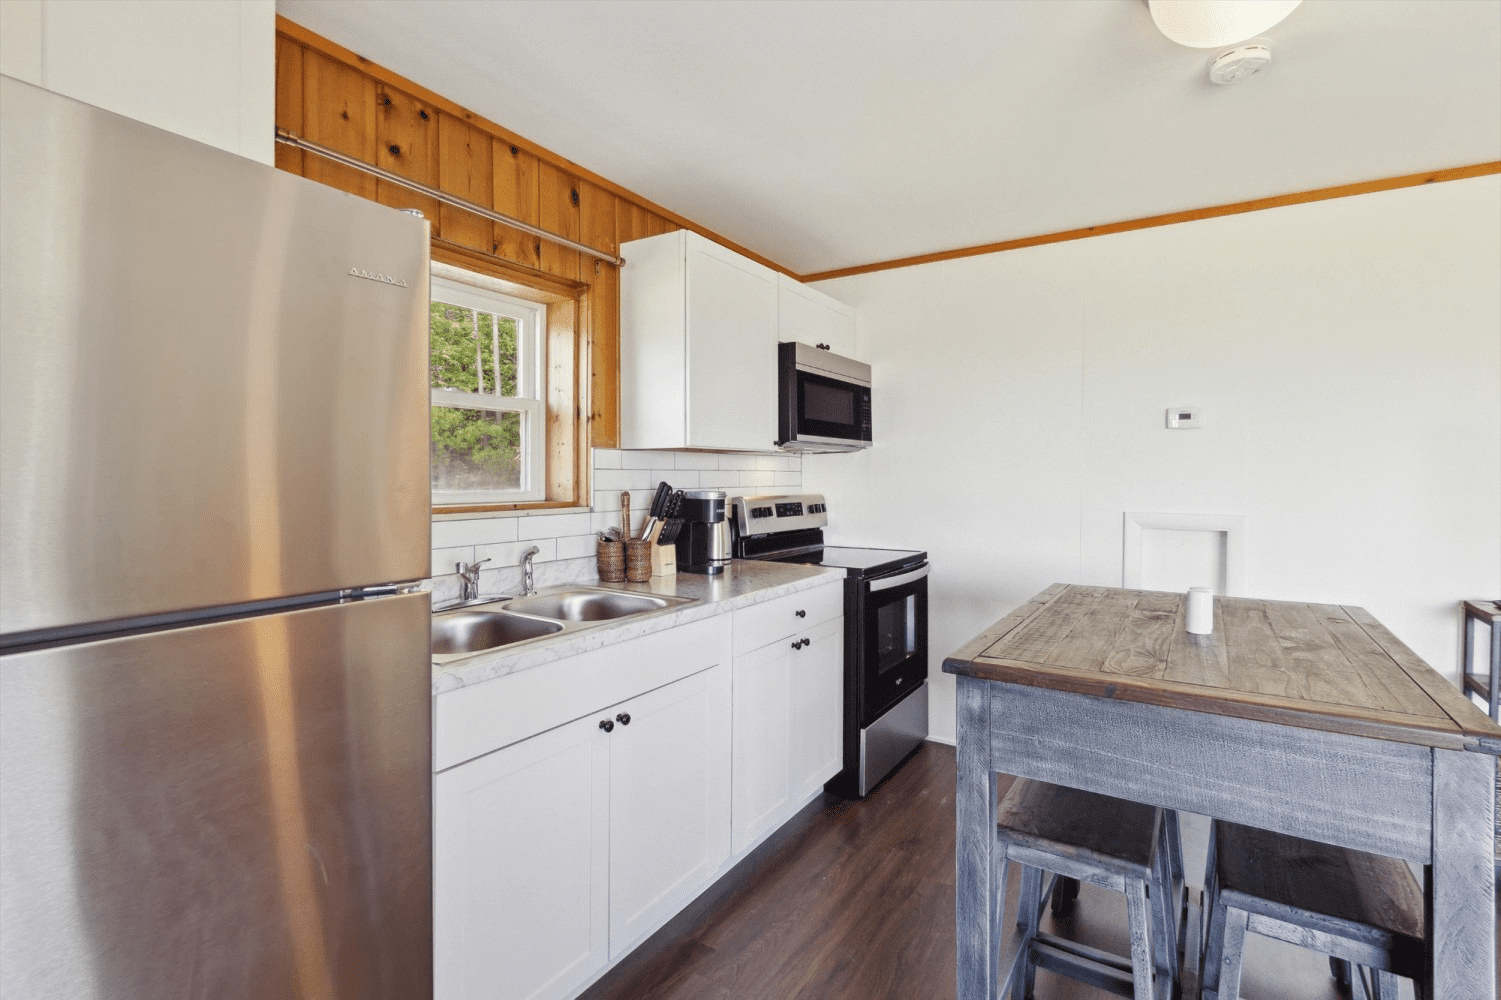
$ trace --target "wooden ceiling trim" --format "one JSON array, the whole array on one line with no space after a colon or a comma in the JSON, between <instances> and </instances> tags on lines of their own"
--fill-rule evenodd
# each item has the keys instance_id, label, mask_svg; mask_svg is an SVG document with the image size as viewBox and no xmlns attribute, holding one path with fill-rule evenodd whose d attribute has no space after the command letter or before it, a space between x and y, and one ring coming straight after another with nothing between
<instances>
[{"instance_id":1,"label":"wooden ceiling trim","mask_svg":"<svg viewBox=\"0 0 1501 1000\"><path fill-rule=\"evenodd\" d=\"M1186 210L1047 234L907 257L845 268L793 276L804 282L811 282L1069 241L1319 201L1501 173L1501 161L1490 161L1477 164L1397 176L1215 206Z\"/></svg>"}]
</instances>

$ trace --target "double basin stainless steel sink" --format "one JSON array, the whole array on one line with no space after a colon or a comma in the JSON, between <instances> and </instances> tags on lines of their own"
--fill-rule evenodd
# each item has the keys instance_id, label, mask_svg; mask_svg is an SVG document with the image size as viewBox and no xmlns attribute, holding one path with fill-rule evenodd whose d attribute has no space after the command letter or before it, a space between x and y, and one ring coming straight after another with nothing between
<instances>
[{"instance_id":1,"label":"double basin stainless steel sink","mask_svg":"<svg viewBox=\"0 0 1501 1000\"><path fill-rule=\"evenodd\" d=\"M611 621L654 613L695 602L694 598L672 597L598 588L573 588L557 592L513 599L493 599L480 605L436 613L432 621L432 654L442 656L462 655L553 635L563 631L592 627Z\"/></svg>"}]
</instances>

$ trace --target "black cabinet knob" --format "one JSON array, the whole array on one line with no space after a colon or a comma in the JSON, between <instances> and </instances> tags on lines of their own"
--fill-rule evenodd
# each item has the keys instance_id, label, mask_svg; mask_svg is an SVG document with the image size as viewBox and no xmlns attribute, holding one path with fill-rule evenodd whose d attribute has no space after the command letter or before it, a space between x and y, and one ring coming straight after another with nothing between
<instances>
[{"instance_id":1,"label":"black cabinet knob","mask_svg":"<svg viewBox=\"0 0 1501 1000\"><path fill-rule=\"evenodd\" d=\"M631 714L622 712L622 713L617 714L616 719L622 726L631 724Z\"/></svg>"},{"instance_id":2,"label":"black cabinet knob","mask_svg":"<svg viewBox=\"0 0 1501 1000\"><path fill-rule=\"evenodd\" d=\"M806 647L811 645L811 638L804 638L802 641L803 646Z\"/></svg>"},{"instance_id":3,"label":"black cabinet knob","mask_svg":"<svg viewBox=\"0 0 1501 1000\"><path fill-rule=\"evenodd\" d=\"M801 609L795 611L795 615L800 618L806 618L806 611Z\"/></svg>"},{"instance_id":4,"label":"black cabinet knob","mask_svg":"<svg viewBox=\"0 0 1501 1000\"><path fill-rule=\"evenodd\" d=\"M613 721L607 719L599 722L599 728L605 732L608 733L612 732L614 725Z\"/></svg>"},{"instance_id":5,"label":"black cabinet knob","mask_svg":"<svg viewBox=\"0 0 1501 1000\"><path fill-rule=\"evenodd\" d=\"M800 641L793 641L790 645L790 649L797 650L801 648Z\"/></svg>"}]
</instances>

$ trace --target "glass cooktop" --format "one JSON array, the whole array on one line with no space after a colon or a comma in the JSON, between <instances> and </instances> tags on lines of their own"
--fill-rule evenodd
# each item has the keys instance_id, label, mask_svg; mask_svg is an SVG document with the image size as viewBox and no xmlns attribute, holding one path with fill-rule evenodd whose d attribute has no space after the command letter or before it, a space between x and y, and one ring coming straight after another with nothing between
<instances>
[{"instance_id":1,"label":"glass cooktop","mask_svg":"<svg viewBox=\"0 0 1501 1000\"><path fill-rule=\"evenodd\" d=\"M916 567L927 561L927 556L925 551L874 548L825 546L821 549L787 558L783 561L813 564L846 569L851 576L873 576Z\"/></svg>"}]
</instances>

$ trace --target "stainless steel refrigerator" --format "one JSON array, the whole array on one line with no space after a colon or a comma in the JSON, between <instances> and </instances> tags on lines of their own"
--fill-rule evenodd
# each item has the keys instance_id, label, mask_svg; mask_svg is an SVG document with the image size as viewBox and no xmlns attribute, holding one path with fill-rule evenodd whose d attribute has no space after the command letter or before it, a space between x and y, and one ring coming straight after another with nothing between
<instances>
[{"instance_id":1,"label":"stainless steel refrigerator","mask_svg":"<svg viewBox=\"0 0 1501 1000\"><path fill-rule=\"evenodd\" d=\"M427 331L428 227L424 220L0 77L0 319L0 993L6 999L430 998L431 991L429 598L411 585L429 574Z\"/></svg>"}]
</instances>

